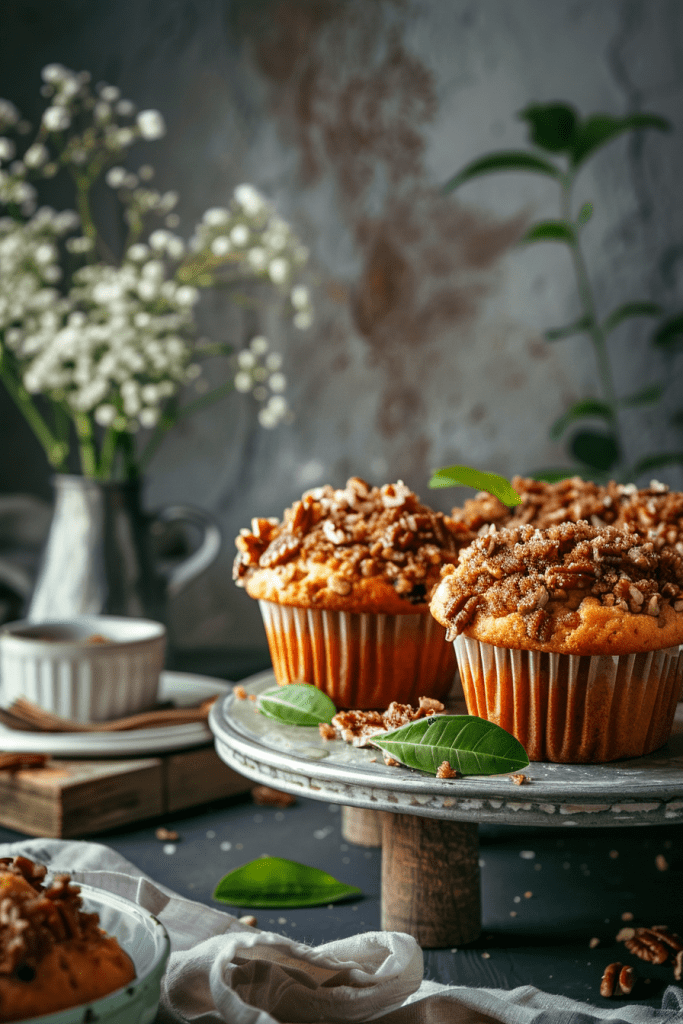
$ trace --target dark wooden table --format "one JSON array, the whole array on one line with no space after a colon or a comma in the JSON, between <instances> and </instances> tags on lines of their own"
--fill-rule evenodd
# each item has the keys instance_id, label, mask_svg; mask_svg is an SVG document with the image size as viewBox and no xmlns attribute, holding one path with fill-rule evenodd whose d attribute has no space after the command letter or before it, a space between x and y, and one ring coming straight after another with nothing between
<instances>
[{"instance_id":1,"label":"dark wooden table","mask_svg":"<svg viewBox=\"0 0 683 1024\"><path fill-rule=\"evenodd\" d=\"M425 976L448 984L509 988L524 984L607 1007L611 1003L598 995L603 966L617 959L635 964L641 980L629 999L659 1006L664 988L673 982L671 966L656 967L636 960L614 941L625 914L632 914L635 925L665 924L683 934L683 824L583 829L516 827L482 823L479 829L483 928L481 937L469 948L425 950ZM159 881L188 898L211 905L214 886L225 873L265 853L303 862L329 871L340 880L362 888L363 897L348 903L294 910L254 911L260 926L314 945L380 927L380 885L381 849L358 846L342 838L340 805L302 799L287 809L256 806L248 796L206 806L198 811L89 837L112 847ZM173 667L237 679L267 666L263 651L231 659L218 651L177 660ZM179 832L179 841L168 844L154 838L160 823ZM19 833L0 828L0 843L22 839ZM252 912L250 907L225 907L236 915ZM588 945L594 937L601 941L595 949Z\"/></svg>"}]
</instances>

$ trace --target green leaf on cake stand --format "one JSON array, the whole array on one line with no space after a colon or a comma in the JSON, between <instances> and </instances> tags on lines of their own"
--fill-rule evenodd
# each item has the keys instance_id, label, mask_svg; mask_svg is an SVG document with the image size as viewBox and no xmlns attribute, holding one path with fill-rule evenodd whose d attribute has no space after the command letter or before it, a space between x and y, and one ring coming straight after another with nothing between
<instances>
[{"instance_id":1,"label":"green leaf on cake stand","mask_svg":"<svg viewBox=\"0 0 683 1024\"><path fill-rule=\"evenodd\" d=\"M264 856L230 872L218 884L213 894L214 900L234 906L253 908L293 908L332 903L349 898L362 896L362 890L338 881L331 875L319 869L281 858Z\"/></svg>"},{"instance_id":2,"label":"green leaf on cake stand","mask_svg":"<svg viewBox=\"0 0 683 1024\"><path fill-rule=\"evenodd\" d=\"M294 683L273 688L259 695L256 702L258 711L267 716L287 724L299 726L316 726L322 723L330 723L337 710L331 698L313 685L305 683L299 684Z\"/></svg>"},{"instance_id":3,"label":"green leaf on cake stand","mask_svg":"<svg viewBox=\"0 0 683 1024\"><path fill-rule=\"evenodd\" d=\"M491 775L517 771L528 766L529 760L521 743L498 725L472 715L433 715L401 727L378 738L374 735L372 743L406 766L436 775L438 769L445 760L462 775Z\"/></svg>"},{"instance_id":4,"label":"green leaf on cake stand","mask_svg":"<svg viewBox=\"0 0 683 1024\"><path fill-rule=\"evenodd\" d=\"M497 474L477 470L467 466L457 465L439 469L434 472L429 482L429 488L442 488L456 486L468 486L480 491L485 491L495 496L506 506L512 507L521 503L521 498L507 479Z\"/></svg>"}]
</instances>

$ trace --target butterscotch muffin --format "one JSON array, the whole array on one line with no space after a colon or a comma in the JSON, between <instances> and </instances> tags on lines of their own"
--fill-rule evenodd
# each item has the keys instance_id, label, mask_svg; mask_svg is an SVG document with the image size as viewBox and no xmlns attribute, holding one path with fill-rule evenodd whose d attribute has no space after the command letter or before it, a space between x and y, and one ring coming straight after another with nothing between
<instances>
[{"instance_id":1,"label":"butterscotch muffin","mask_svg":"<svg viewBox=\"0 0 683 1024\"><path fill-rule=\"evenodd\" d=\"M83 913L79 887L71 884L68 875L57 875L49 886L44 883L46 868L23 857L0 859L0 1022L16 1021L45 1015L98 999L131 982L135 977L134 965L115 937L107 935L100 927L97 913Z\"/></svg>"},{"instance_id":2,"label":"butterscotch muffin","mask_svg":"<svg viewBox=\"0 0 683 1024\"><path fill-rule=\"evenodd\" d=\"M251 530L242 530L236 541L238 550L233 577L261 607L276 679L281 684L309 681L328 693L339 708L385 708L393 700L415 704L422 695L441 699L449 692L455 675L455 658L444 629L429 614L429 598L440 577L440 566L454 562L469 534L442 513L429 509L403 482L373 488L360 478L350 478L343 490L325 486L311 490L284 512L283 519L253 519Z\"/></svg>"},{"instance_id":3,"label":"butterscotch muffin","mask_svg":"<svg viewBox=\"0 0 683 1024\"><path fill-rule=\"evenodd\" d=\"M583 521L563 523L541 530L530 525L497 529L493 526L462 552L459 566L447 565L431 603L431 611L453 640L469 712L495 722L519 738L531 760L575 763L607 761L646 754L665 743L669 735L683 679L683 559L676 549L613 527L597 527Z\"/></svg>"}]
</instances>

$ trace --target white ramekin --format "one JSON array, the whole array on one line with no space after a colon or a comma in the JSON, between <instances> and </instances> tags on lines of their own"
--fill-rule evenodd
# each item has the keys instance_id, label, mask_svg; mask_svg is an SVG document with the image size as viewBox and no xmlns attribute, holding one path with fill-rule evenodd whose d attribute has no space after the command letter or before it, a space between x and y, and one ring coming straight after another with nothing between
<instances>
[{"instance_id":1,"label":"white ramekin","mask_svg":"<svg viewBox=\"0 0 683 1024\"><path fill-rule=\"evenodd\" d=\"M110 616L83 616L68 620L56 620L39 623L22 620L4 625L0 631L0 704L8 709L20 696L55 714L83 722L101 722L145 710L154 705L165 652L166 630L162 624L150 620ZM105 637L109 643L89 644L86 640L93 635Z\"/></svg>"}]
</instances>

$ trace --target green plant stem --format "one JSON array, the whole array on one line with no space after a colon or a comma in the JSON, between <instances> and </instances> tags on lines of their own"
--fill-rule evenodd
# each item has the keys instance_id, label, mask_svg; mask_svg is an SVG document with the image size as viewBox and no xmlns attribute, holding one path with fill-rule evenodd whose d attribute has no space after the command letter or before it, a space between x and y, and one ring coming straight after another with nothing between
<instances>
[{"instance_id":1,"label":"green plant stem","mask_svg":"<svg viewBox=\"0 0 683 1024\"><path fill-rule=\"evenodd\" d=\"M118 447L123 459L124 479L130 481L138 478L141 465L135 455L135 444L133 435L126 431L122 431L118 436Z\"/></svg>"},{"instance_id":2,"label":"green plant stem","mask_svg":"<svg viewBox=\"0 0 683 1024\"><path fill-rule=\"evenodd\" d=\"M19 409L44 450L49 463L57 472L65 472L68 452L68 444L56 438L35 405L29 393L23 385L15 378L2 361L0 365L0 377L8 393Z\"/></svg>"},{"instance_id":3,"label":"green plant stem","mask_svg":"<svg viewBox=\"0 0 683 1024\"><path fill-rule=\"evenodd\" d=\"M108 480L112 478L112 474L120 433L110 426L105 432L100 451L100 457L98 471L99 478L103 480Z\"/></svg>"},{"instance_id":4,"label":"green plant stem","mask_svg":"<svg viewBox=\"0 0 683 1024\"><path fill-rule=\"evenodd\" d=\"M616 409L617 401L608 354L605 336L598 319L595 301L579 239L579 233L576 229L574 244L570 248L582 309L589 325L587 330L593 345L604 399L612 408L613 417L616 422ZM572 223L571 208L571 194L572 182L570 178L562 187L562 212L566 222Z\"/></svg>"},{"instance_id":5,"label":"green plant stem","mask_svg":"<svg viewBox=\"0 0 683 1024\"><path fill-rule=\"evenodd\" d=\"M76 412L74 416L74 422L79 445L81 467L84 477L97 478L98 472L96 451L91 421L88 413Z\"/></svg>"}]
</instances>

